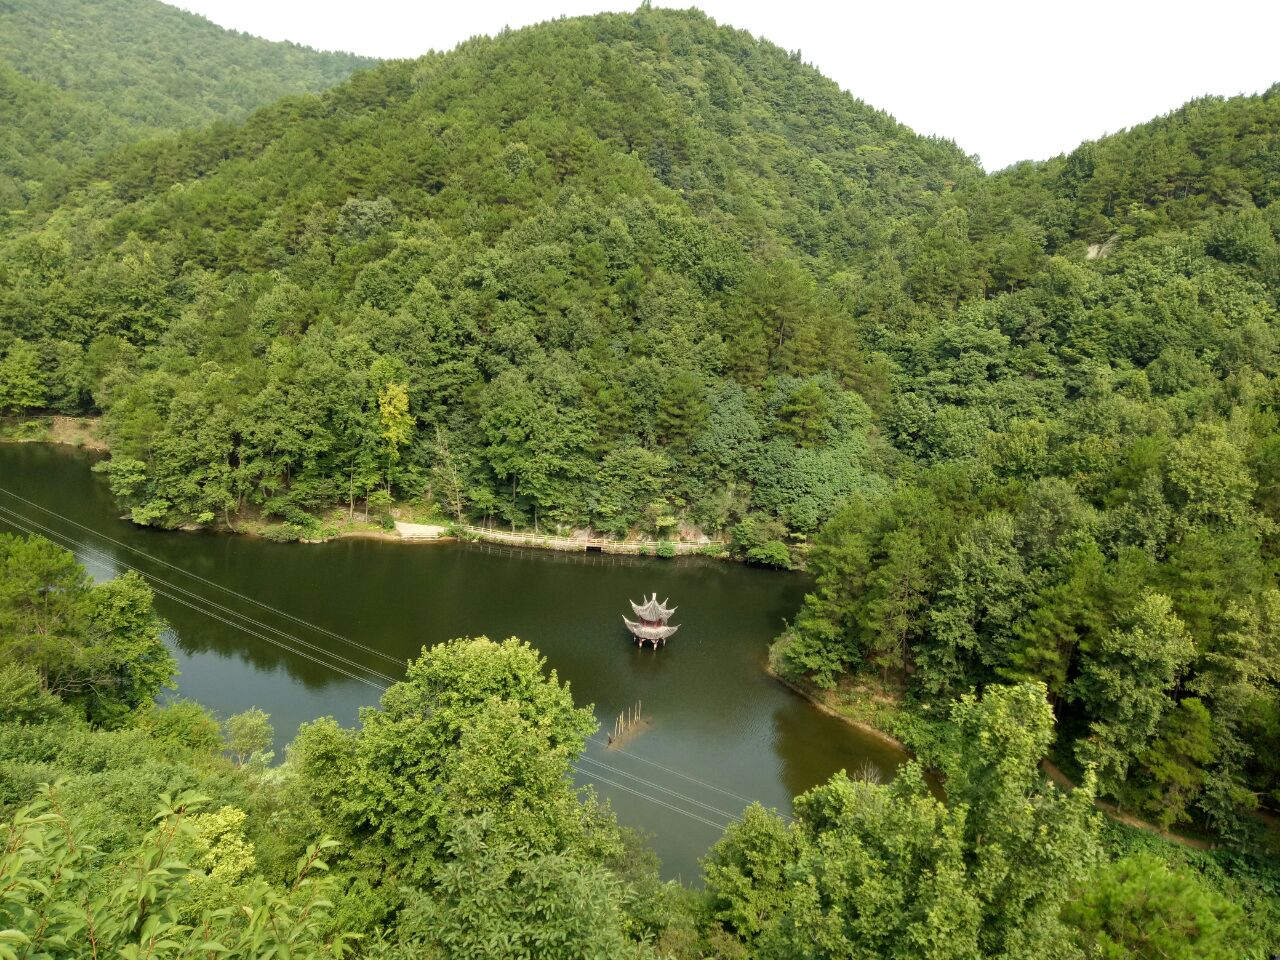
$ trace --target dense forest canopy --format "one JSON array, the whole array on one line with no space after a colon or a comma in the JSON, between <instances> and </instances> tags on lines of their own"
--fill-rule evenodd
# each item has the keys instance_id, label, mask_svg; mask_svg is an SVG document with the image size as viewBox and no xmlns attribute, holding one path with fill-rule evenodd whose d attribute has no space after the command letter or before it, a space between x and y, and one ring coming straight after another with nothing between
<instances>
[{"instance_id":1,"label":"dense forest canopy","mask_svg":"<svg viewBox=\"0 0 1280 960\"><path fill-rule=\"evenodd\" d=\"M0 216L29 202L47 184L58 182L77 162L145 138L222 121L240 121L253 110L290 94L321 91L375 61L349 54L321 52L290 43L272 42L218 27L203 18L157 0L5 0L0 5Z\"/></svg>"},{"instance_id":2,"label":"dense forest canopy","mask_svg":"<svg viewBox=\"0 0 1280 960\"><path fill-rule=\"evenodd\" d=\"M874 341L892 360L896 378L882 421L888 442L912 460L890 491L852 497L823 528L811 556L819 587L773 652L778 669L833 687L848 673L870 675L921 703L992 683L1031 679L1045 683L1062 719L1056 753L1069 765L1096 764L1101 792L1165 825L1189 823L1239 837L1255 837L1262 822L1250 814L1280 808L1280 642L1277 582L1277 296L1280 292L1280 167L1280 87L1260 97L1197 101L1168 116L1040 165L1024 164L960 190L955 214L967 222L950 251L976 292L900 326L881 326Z\"/></svg>"},{"instance_id":3,"label":"dense forest canopy","mask_svg":"<svg viewBox=\"0 0 1280 960\"><path fill-rule=\"evenodd\" d=\"M36 5L8 2L0 35L25 49L0 68L10 215L0 234L0 410L102 414L111 487L138 524L222 527L261 517L289 538L314 534L326 509L427 503L459 520L673 538L695 532L724 534L739 557L812 570L816 586L772 650L773 669L838 705L878 702L921 759L887 787L841 776L798 800L794 822L752 809L707 858L706 895L661 886L643 849L564 779L591 721L526 646L466 640L426 654L354 731L323 720L303 728L278 773L251 759L264 717L241 717L223 733L196 707L151 704L170 670L142 581L94 585L46 544L4 541L0 649L13 664L0 687L0 805L13 816L4 921L27 932L49 917L37 849L68 857L67 903L127 903L133 890L75 883L86 863L152 862L202 801L168 786L205 793L164 907L176 938L214 929L210 896L255 904L307 949L334 952L351 932L366 956L483 956L492 937L550 956L1263 957L1280 945L1273 817L1280 808L1280 317L1280 85L1259 96L1204 99L1056 158L987 175L950 142L922 137L839 90L795 55L692 12L653 10L556 21L342 77L360 63L205 31L211 56L248 57L166 113L163 74L184 64L117 43L94 4L58 0L66 36L109 45L113 54L85 65L24 34ZM1094 793L1125 814L1208 837L1220 848L1199 855L1100 824L1090 811ZM280 100L240 81L254 63L297 93ZM1045 783L1035 764L1047 753L1081 788L1068 795ZM148 38L200 22L149 5ZM117 111L41 63L95 92L137 87ZM37 786L70 776L74 804ZM923 764L942 772L945 797L925 787ZM495 685L483 703L463 690L478 677ZM193 127L268 102L242 122ZM218 935L269 936L237 920ZM161 828L142 829L162 792Z\"/></svg>"},{"instance_id":4,"label":"dense forest canopy","mask_svg":"<svg viewBox=\"0 0 1280 960\"><path fill-rule=\"evenodd\" d=\"M0 253L0 321L7 336L8 406L106 411L116 489L141 523L219 523L253 510L305 532L316 509L375 495L435 499L463 518L669 536L681 525L734 533L745 548L786 564L789 537L811 535L848 497L885 491L913 465L961 458L1016 419L1055 418L1078 390L1072 379L1172 362L1164 346L1194 350L1223 333L1253 350L1252 333L1269 318L1276 95L1206 102L1046 164L1020 166L990 179L949 143L920 137L842 92L792 55L692 13L648 10L557 22L470 42L450 53L383 65L317 97L283 100L239 127L222 126L109 154L50 192ZM1195 227L1203 248L1193 277L1163 276L1158 249ZM1212 320L1186 314L1190 285L1230 297ZM1059 299L1082 315L1045 321ZM1177 307L1131 306L1137 295L1158 302L1166 292ZM1180 324L1197 343L1166 343Z\"/></svg>"},{"instance_id":5,"label":"dense forest canopy","mask_svg":"<svg viewBox=\"0 0 1280 960\"><path fill-rule=\"evenodd\" d=\"M1 536L0 546L0 956L13 959L106 957L323 957L596 960L876 957L929 960L1117 957L1216 960L1268 956L1280 919L1266 892L1277 880L1263 861L1190 851L1104 823L1092 806L1092 783L1068 794L1043 780L1036 763L1052 737L1053 718L1042 684L995 686L953 704L951 722L973 748L940 756L948 795L936 797L913 762L889 786L841 773L798 799L793 821L753 804L705 859L705 890L658 881L655 858L568 771L597 723L531 647L516 640L458 639L425 651L351 730L325 718L301 727L280 765L271 766L271 718L257 708L219 721L193 702L153 702L171 667L146 584L128 577L92 586L71 556L43 539ZM75 662L51 672L62 651L88 638Z\"/></svg>"},{"instance_id":6,"label":"dense forest canopy","mask_svg":"<svg viewBox=\"0 0 1280 960\"><path fill-rule=\"evenodd\" d=\"M451 53L380 66L321 96L282 101L243 124L133 147L90 166L5 249L0 311L18 356L42 356L38 405L107 411L117 489L143 523L217 522L248 507L305 526L308 510L384 490L401 498L453 489L463 514L523 524L591 525L613 533L692 522L712 531L758 515L763 533L812 532L842 497L880 482L885 451L857 385L879 382L845 303L872 283L901 287L898 257L942 211L948 190L980 173L952 144L922 138L850 97L784 51L691 13L649 11L558 22L468 43Z\"/></svg>"}]
</instances>

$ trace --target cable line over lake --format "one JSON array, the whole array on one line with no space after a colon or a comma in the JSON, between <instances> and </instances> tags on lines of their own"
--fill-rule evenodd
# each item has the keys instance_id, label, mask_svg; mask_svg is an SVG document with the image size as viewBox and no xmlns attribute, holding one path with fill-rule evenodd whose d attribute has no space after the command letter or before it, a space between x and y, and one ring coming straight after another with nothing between
<instances>
[{"instance_id":1,"label":"cable line over lake","mask_svg":"<svg viewBox=\"0 0 1280 960\"><path fill-rule=\"evenodd\" d=\"M96 557L98 562L124 567L138 573L146 579L154 592L172 601L217 620L229 626L354 680L366 683L385 692L386 686L350 672L341 667L318 658L233 621L196 603L186 600L163 588L167 584L138 569L119 562L115 559L92 548L83 545L27 518L0 507L0 520L33 536L44 536L59 545L73 551L77 548ZM382 674L375 674L391 682L396 682ZM189 596L202 599L188 591L182 590ZM230 611L235 616L243 616Z\"/></svg>"},{"instance_id":2,"label":"cable line over lake","mask_svg":"<svg viewBox=\"0 0 1280 960\"><path fill-rule=\"evenodd\" d=\"M356 670L364 671L389 683L396 683L396 678L358 663L325 648L301 639L207 598L116 558L90 545L79 544L72 538L36 521L1 506L0 515L19 517L43 532L51 538L58 538L72 545L69 549L80 549L97 557L99 562L132 570L145 578L151 583L185 595L199 602L256 626L329 657ZM326 663L339 672L345 672L342 668ZM258 634L254 634L269 642L276 642Z\"/></svg>"},{"instance_id":3,"label":"cable line over lake","mask_svg":"<svg viewBox=\"0 0 1280 960\"><path fill-rule=\"evenodd\" d=\"M683 809L658 798L653 797L627 786L597 775L588 774L572 763L571 765L575 771L593 781L598 781L681 814L688 818L705 824L723 832L727 825L714 822L697 814ZM732 818L736 821L739 818Z\"/></svg>"},{"instance_id":4,"label":"cable line over lake","mask_svg":"<svg viewBox=\"0 0 1280 960\"><path fill-rule=\"evenodd\" d=\"M65 522L83 531L163 566L167 567L284 618L309 628L317 632L401 667L405 666L403 661L389 656L374 648L350 639L331 630L313 623L172 563L166 561L138 548L102 533L26 498L0 485L0 492L42 512Z\"/></svg>"},{"instance_id":5,"label":"cable line over lake","mask_svg":"<svg viewBox=\"0 0 1280 960\"><path fill-rule=\"evenodd\" d=\"M86 554L100 565L131 570L142 576L159 596L347 678L383 692L398 679L372 668L367 667L164 579L21 513L0 505L0 521L33 537L42 535L69 550ZM737 815L593 757L583 755L570 764L574 771L588 781L597 781L721 831L729 824L713 821L698 810L734 823L741 818ZM242 599L356 647L369 648L188 571L73 521L0 487L1 491L77 528ZM754 801L625 750L622 754L710 790L747 803ZM621 777L671 799L667 800L582 767L584 763L617 777ZM598 737L587 737L588 742L604 745ZM384 659L398 663L394 658L379 654ZM698 809L692 810L678 804L686 804Z\"/></svg>"},{"instance_id":6,"label":"cable line over lake","mask_svg":"<svg viewBox=\"0 0 1280 960\"><path fill-rule=\"evenodd\" d=\"M750 804L756 801L702 780L688 775L675 769L626 750L618 746L612 746L611 751L626 756L703 787L720 793L731 798ZM603 746L608 746L607 742L596 738L588 738Z\"/></svg>"},{"instance_id":7,"label":"cable line over lake","mask_svg":"<svg viewBox=\"0 0 1280 960\"><path fill-rule=\"evenodd\" d=\"M682 800L712 813L734 820L738 819L737 815L720 809L664 787L650 780L631 774L626 773L620 769L584 755L580 758L582 762L586 762L625 777L640 784L664 791Z\"/></svg>"}]
</instances>

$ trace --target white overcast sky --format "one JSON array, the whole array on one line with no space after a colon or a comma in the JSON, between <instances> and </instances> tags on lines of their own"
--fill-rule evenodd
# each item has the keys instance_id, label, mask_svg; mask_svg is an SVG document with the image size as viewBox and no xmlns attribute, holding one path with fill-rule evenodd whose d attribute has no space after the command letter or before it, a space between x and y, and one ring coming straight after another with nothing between
<instances>
[{"instance_id":1,"label":"white overcast sky","mask_svg":"<svg viewBox=\"0 0 1280 960\"><path fill-rule=\"evenodd\" d=\"M1205 93L1227 95L1258 92L1280 80L1280 0L1165 0L969 2L924 0L821 2L814 0L705 0L697 6L716 19L795 51L845 89L921 132L950 137L993 171L1021 159L1043 159L1074 148L1081 141L1139 123ZM272 39L286 39L323 49L343 49L380 57L413 57L432 49L445 50L470 37L566 15L635 9L639 0L474 0L442 3L420 0L172 0L222 25Z\"/></svg>"}]
</instances>

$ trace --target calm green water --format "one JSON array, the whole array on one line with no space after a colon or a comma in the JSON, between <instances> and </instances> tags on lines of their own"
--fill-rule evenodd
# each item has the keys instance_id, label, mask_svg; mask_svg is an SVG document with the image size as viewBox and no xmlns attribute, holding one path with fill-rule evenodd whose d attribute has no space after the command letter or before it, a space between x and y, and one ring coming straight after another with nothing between
<instances>
[{"instance_id":1,"label":"calm green water","mask_svg":"<svg viewBox=\"0 0 1280 960\"><path fill-rule=\"evenodd\" d=\"M98 578L134 565L172 593L174 585L197 594L207 611L213 601L258 623L247 622L222 609L211 610L234 625L161 596L156 603L173 628L169 640L181 668L177 691L224 716L256 705L271 713L281 749L300 723L328 714L350 725L361 706L377 703L380 682L369 670L399 678L402 663L426 645L463 635L517 636L534 644L571 688L579 704L592 704L603 727L639 700L654 725L626 746L632 757L590 745L584 762L581 775L611 800L621 822L647 832L668 876L697 879L699 859L747 797L788 812L791 798L843 768L853 772L870 763L888 778L902 756L816 710L764 673L767 644L798 607L808 583L803 577L694 558L672 561L586 556L456 545L347 540L318 545L276 544L254 538L154 531L125 523L87 455L64 446L0 444L0 486L32 501L31 505L0 492L0 506L53 529ZM629 599L654 591L679 606L680 632L658 653L634 647L620 622ZM280 610L305 624L221 591L199 577ZM288 644L315 659L282 649L264 638ZM0 513L0 530L13 528Z\"/></svg>"}]
</instances>

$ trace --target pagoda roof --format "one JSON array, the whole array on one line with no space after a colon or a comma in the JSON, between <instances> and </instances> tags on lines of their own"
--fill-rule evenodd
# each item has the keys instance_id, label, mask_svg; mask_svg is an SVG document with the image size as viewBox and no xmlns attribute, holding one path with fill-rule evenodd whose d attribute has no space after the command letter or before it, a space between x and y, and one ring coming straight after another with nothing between
<instances>
[{"instance_id":1,"label":"pagoda roof","mask_svg":"<svg viewBox=\"0 0 1280 960\"><path fill-rule=\"evenodd\" d=\"M677 611L677 607L668 607L666 598L659 604L655 592L650 598L642 604L637 604L633 601L629 601L636 616L650 623L664 623Z\"/></svg>"},{"instance_id":2,"label":"pagoda roof","mask_svg":"<svg viewBox=\"0 0 1280 960\"><path fill-rule=\"evenodd\" d=\"M624 622L632 634L641 639L649 641L666 640L679 629L679 625L669 626L656 626L635 622L623 617Z\"/></svg>"}]
</instances>

